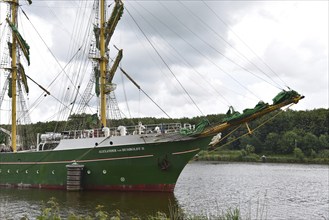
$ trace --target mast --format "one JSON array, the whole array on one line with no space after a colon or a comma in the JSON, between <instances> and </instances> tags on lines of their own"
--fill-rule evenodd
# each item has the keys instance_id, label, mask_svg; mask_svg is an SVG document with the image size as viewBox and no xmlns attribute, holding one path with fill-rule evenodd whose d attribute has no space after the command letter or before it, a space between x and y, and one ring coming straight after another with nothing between
<instances>
[{"instance_id":1,"label":"mast","mask_svg":"<svg viewBox=\"0 0 329 220\"><path fill-rule=\"evenodd\" d=\"M14 32L12 32L12 60L11 64L12 80L11 79L12 87L12 130L11 128L12 148L13 152L17 152L16 145L16 136L17 132L16 117L16 105L17 99L16 101L17 96L16 92L17 78L17 55L16 51L17 47L17 43L16 38ZM11 9L11 15L12 13L11 20L12 24L16 25L17 21L17 12L18 0L12 0Z\"/></svg>"},{"instance_id":2,"label":"mast","mask_svg":"<svg viewBox=\"0 0 329 220\"><path fill-rule=\"evenodd\" d=\"M105 91L106 75L106 70L107 60L105 52L105 26L106 28L105 21L105 0L101 0L100 3L100 93L101 97L100 99L101 105L100 103L101 110L100 108L101 114L101 120L102 126L106 127L106 95Z\"/></svg>"},{"instance_id":3,"label":"mast","mask_svg":"<svg viewBox=\"0 0 329 220\"><path fill-rule=\"evenodd\" d=\"M113 87L112 82L113 77L116 70L122 57L122 50L120 50L116 59L110 71L107 70L108 64L108 49L109 43L116 27L123 13L123 2L120 0L114 0L115 4L114 4L112 13L107 22L106 21L105 6L106 0L100 0L100 32L99 40L100 60L99 58L100 71L99 75L100 75L100 102L101 120L102 126L106 127L106 119L107 105L106 100L109 95L109 93L114 92L108 89Z\"/></svg>"}]
</instances>

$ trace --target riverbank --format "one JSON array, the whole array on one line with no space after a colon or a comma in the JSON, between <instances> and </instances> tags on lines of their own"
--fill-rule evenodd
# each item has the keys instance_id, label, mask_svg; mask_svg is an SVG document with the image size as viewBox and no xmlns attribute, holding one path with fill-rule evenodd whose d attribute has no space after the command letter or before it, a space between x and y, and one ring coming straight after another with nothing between
<instances>
[{"instance_id":1,"label":"riverbank","mask_svg":"<svg viewBox=\"0 0 329 220\"><path fill-rule=\"evenodd\" d=\"M40 213L37 217L37 219L47 220L54 219L59 220L63 219L78 220L119 220L124 219L139 220L143 219L137 216L135 217L128 217L122 214L120 210L116 210L111 212L104 211L104 205L97 205L93 213L86 215L80 215L76 213L72 212L68 213L63 213L57 200L53 197L51 197L48 202L44 204ZM168 205L169 215L163 212L159 211L152 215L147 216L146 219L151 220L184 220L182 219L191 220L206 220L210 218L202 215L198 216L189 216L181 209L176 205ZM237 220L242 219L239 208L230 209L230 208L214 219L221 220ZM31 220L26 215L20 219Z\"/></svg>"},{"instance_id":2,"label":"riverbank","mask_svg":"<svg viewBox=\"0 0 329 220\"><path fill-rule=\"evenodd\" d=\"M283 155L265 154L248 153L244 150L219 150L215 151L203 151L198 154L193 160L200 161L213 161L236 162L251 162L280 163L289 163L312 164L329 164L329 157L309 157L292 154Z\"/></svg>"}]
</instances>

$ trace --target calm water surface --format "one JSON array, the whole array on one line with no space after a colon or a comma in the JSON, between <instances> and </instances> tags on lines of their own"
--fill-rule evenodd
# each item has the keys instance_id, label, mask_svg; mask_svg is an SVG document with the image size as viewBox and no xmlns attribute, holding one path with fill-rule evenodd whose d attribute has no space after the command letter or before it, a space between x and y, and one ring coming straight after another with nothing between
<instances>
[{"instance_id":1,"label":"calm water surface","mask_svg":"<svg viewBox=\"0 0 329 220\"><path fill-rule=\"evenodd\" d=\"M48 190L22 189L0 189L0 219L19 219L26 214L32 220L39 214L42 206L42 201L47 201L54 196L60 204L60 208L64 215L71 212L78 214L93 214L97 205L103 205L105 210L112 213L116 210L120 210L122 215L127 218L138 217L144 219L150 215L154 215L158 210L169 214L168 205L177 205L186 213L190 215L204 215L212 218L219 215L228 209L238 207L244 218L259 219L329 219L329 166L325 165L266 164L222 163L195 162L187 165L180 177L174 193L162 193L82 192L71 192Z\"/></svg>"}]
</instances>

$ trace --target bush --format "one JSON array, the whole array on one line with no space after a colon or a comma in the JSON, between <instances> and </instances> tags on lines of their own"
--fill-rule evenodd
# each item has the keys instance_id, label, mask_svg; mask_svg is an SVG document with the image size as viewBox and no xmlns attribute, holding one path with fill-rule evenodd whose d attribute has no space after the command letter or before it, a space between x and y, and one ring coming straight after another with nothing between
<instances>
[{"instance_id":1,"label":"bush","mask_svg":"<svg viewBox=\"0 0 329 220\"><path fill-rule=\"evenodd\" d=\"M255 147L252 145L248 144L247 143L246 148L247 155L249 155L255 152Z\"/></svg>"},{"instance_id":2,"label":"bush","mask_svg":"<svg viewBox=\"0 0 329 220\"><path fill-rule=\"evenodd\" d=\"M329 150L323 150L319 152L318 156L321 158L329 158Z\"/></svg>"},{"instance_id":3,"label":"bush","mask_svg":"<svg viewBox=\"0 0 329 220\"><path fill-rule=\"evenodd\" d=\"M198 220L209 219L209 217L201 215L195 216L187 216L183 211L183 210L176 205L172 205L170 202L169 207L169 216L162 212L157 212L155 215L149 216L145 219L152 220ZM83 216L77 215L72 213L62 219L73 220L116 220L127 219L122 216L119 210L116 211L115 214L111 215L107 212L103 210L104 206L98 205L95 210L94 215L90 216L91 215ZM43 207L39 216L37 216L36 220L61 220L59 204L53 196ZM240 211L237 207L233 209L230 208L224 212L224 210L221 215L215 217L215 219L224 220L238 220L242 218ZM141 220L141 217L133 217L128 219L134 220ZM26 215L20 219L29 220L29 219ZM63 214L64 217L67 214Z\"/></svg>"},{"instance_id":4,"label":"bush","mask_svg":"<svg viewBox=\"0 0 329 220\"><path fill-rule=\"evenodd\" d=\"M295 157L301 161L303 161L305 158L305 156L303 152L300 148L296 147L295 147L293 152Z\"/></svg>"}]
</instances>

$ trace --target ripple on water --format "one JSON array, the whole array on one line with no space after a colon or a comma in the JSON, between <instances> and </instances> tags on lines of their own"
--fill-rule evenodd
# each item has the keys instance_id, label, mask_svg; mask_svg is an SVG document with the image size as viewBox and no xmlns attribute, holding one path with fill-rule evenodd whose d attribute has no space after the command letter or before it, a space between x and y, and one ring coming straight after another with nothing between
<instances>
[{"instance_id":1,"label":"ripple on water","mask_svg":"<svg viewBox=\"0 0 329 220\"><path fill-rule=\"evenodd\" d=\"M189 213L197 214L206 212L211 215L224 211L230 208L238 207L244 216L255 218L261 214L269 219L316 219L322 215L329 219L328 184L328 179L329 171L328 166L316 165L280 164L258 164L230 163L220 163L216 164L203 162L189 164L182 174L176 187L175 194L180 205ZM193 206L189 205L191 200L193 201ZM207 208L204 208L205 203Z\"/></svg>"}]
</instances>

